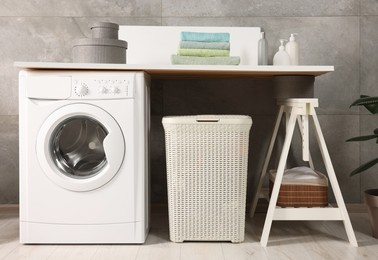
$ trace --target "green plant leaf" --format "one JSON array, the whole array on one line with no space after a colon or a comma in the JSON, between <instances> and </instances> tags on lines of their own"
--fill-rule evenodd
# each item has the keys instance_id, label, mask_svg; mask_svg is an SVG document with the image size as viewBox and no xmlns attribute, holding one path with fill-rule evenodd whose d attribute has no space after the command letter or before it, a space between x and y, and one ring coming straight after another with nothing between
<instances>
[{"instance_id":1,"label":"green plant leaf","mask_svg":"<svg viewBox=\"0 0 378 260\"><path fill-rule=\"evenodd\" d=\"M373 135L362 136L351 138L345 141L347 142L360 141L364 141L373 139L378 138L378 134Z\"/></svg>"},{"instance_id":2,"label":"green plant leaf","mask_svg":"<svg viewBox=\"0 0 378 260\"><path fill-rule=\"evenodd\" d=\"M361 165L353 171L351 172L350 176L353 176L366 170L370 168L376 164L378 163L378 158L376 158L372 160L365 163Z\"/></svg>"},{"instance_id":3,"label":"green plant leaf","mask_svg":"<svg viewBox=\"0 0 378 260\"><path fill-rule=\"evenodd\" d=\"M358 99L351 104L350 107L355 106L364 106L370 113L374 114L378 114L378 97L372 97L365 95L360 95L360 99ZM349 176L353 176L362 172L365 171L373 166L378 163L378 158L371 160L361 165L349 174L351 175ZM374 134L370 135L361 136L348 139L347 142L358 141L365 141L367 140L376 139L376 143L378 144L378 128L374 129Z\"/></svg>"},{"instance_id":4,"label":"green plant leaf","mask_svg":"<svg viewBox=\"0 0 378 260\"><path fill-rule=\"evenodd\" d=\"M355 106L364 106L367 110L373 114L377 114L378 112L378 97L372 97L364 95L361 95L361 98L353 102L350 106L350 107Z\"/></svg>"}]
</instances>

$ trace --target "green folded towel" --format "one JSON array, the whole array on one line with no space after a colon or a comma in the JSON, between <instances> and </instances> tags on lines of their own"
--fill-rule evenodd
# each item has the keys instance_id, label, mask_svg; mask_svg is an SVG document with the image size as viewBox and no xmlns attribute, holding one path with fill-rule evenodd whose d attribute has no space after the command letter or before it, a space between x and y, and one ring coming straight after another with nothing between
<instances>
[{"instance_id":1,"label":"green folded towel","mask_svg":"<svg viewBox=\"0 0 378 260\"><path fill-rule=\"evenodd\" d=\"M222 57L206 57L186 56L182 56L172 55L171 58L171 63L177 65L229 65L239 65L240 63L240 57L238 56Z\"/></svg>"},{"instance_id":2,"label":"green folded towel","mask_svg":"<svg viewBox=\"0 0 378 260\"><path fill-rule=\"evenodd\" d=\"M205 42L187 41L181 41L180 44L180 48L183 49L215 49L226 50L230 50L230 43L228 42Z\"/></svg>"},{"instance_id":3,"label":"green folded towel","mask_svg":"<svg viewBox=\"0 0 378 260\"><path fill-rule=\"evenodd\" d=\"M225 50L209 49L179 49L177 55L182 56L191 56L208 57L225 56L229 56L230 52L229 50Z\"/></svg>"},{"instance_id":4,"label":"green folded towel","mask_svg":"<svg viewBox=\"0 0 378 260\"><path fill-rule=\"evenodd\" d=\"M181 32L181 40L184 41L190 41L209 42L229 42L230 38L230 34L228 33L212 33L194 32Z\"/></svg>"}]
</instances>

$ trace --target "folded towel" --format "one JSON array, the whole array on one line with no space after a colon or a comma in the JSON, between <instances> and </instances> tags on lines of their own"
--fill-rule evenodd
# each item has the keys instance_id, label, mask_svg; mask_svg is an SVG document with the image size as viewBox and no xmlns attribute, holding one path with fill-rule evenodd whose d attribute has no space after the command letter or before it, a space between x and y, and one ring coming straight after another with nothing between
<instances>
[{"instance_id":1,"label":"folded towel","mask_svg":"<svg viewBox=\"0 0 378 260\"><path fill-rule=\"evenodd\" d=\"M240 57L238 56L224 57L206 57L186 56L182 56L172 55L171 58L171 63L174 64L196 65L239 65L240 63Z\"/></svg>"},{"instance_id":2,"label":"folded towel","mask_svg":"<svg viewBox=\"0 0 378 260\"><path fill-rule=\"evenodd\" d=\"M212 33L192 32L181 32L181 41L189 41L208 42L229 42L230 38L230 34L228 33Z\"/></svg>"},{"instance_id":3,"label":"folded towel","mask_svg":"<svg viewBox=\"0 0 378 260\"><path fill-rule=\"evenodd\" d=\"M319 172L315 171L312 169L308 167L296 167L294 168L285 170L283 175L282 184L287 185L305 185L324 186L328 186L328 180L326 176ZM276 177L276 170L270 170L269 172L271 181L274 182Z\"/></svg>"},{"instance_id":4,"label":"folded towel","mask_svg":"<svg viewBox=\"0 0 378 260\"><path fill-rule=\"evenodd\" d=\"M180 44L180 48L185 49L215 49L226 50L230 50L230 43L228 42L205 42L187 41L181 41Z\"/></svg>"},{"instance_id":5,"label":"folded towel","mask_svg":"<svg viewBox=\"0 0 378 260\"><path fill-rule=\"evenodd\" d=\"M229 50L225 50L207 49L179 49L177 54L180 56L191 56L208 57L227 56L229 56L230 52Z\"/></svg>"},{"instance_id":6,"label":"folded towel","mask_svg":"<svg viewBox=\"0 0 378 260\"><path fill-rule=\"evenodd\" d=\"M308 167L303 167L303 166L301 167L297 167L285 170L283 178L286 179L317 179L321 177L312 169Z\"/></svg>"}]
</instances>

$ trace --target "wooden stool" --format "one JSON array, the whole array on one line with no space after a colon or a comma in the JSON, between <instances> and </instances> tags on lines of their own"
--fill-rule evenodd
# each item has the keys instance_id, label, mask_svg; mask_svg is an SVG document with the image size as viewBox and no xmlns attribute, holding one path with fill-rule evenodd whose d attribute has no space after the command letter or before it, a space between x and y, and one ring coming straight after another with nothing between
<instances>
[{"instance_id":1,"label":"wooden stool","mask_svg":"<svg viewBox=\"0 0 378 260\"><path fill-rule=\"evenodd\" d=\"M286 118L286 134L279 162L265 222L261 239L261 245L266 248L273 219L274 220L342 220L344 224L349 241L353 246L358 246L352 226L345 205L336 176L318 120L315 109L318 105L318 99L312 98L298 98L296 99L288 99L280 100L276 103L280 106L273 133L260 177L259 181L250 211L250 216L253 217L259 196L274 146L281 120L284 114ZM287 160L288 154L294 131L297 120L302 138L302 159L309 162L309 166L314 170L314 167L309 148L309 117L311 116L314 123L316 136L332 189L336 198L337 208L328 207L322 208L282 208L276 206L278 196Z\"/></svg>"}]
</instances>

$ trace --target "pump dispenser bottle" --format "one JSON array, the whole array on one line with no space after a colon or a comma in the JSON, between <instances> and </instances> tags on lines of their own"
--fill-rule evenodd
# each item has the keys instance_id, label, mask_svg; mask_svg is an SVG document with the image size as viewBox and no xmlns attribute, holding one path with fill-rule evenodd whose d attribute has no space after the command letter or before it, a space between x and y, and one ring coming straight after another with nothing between
<instances>
[{"instance_id":1,"label":"pump dispenser bottle","mask_svg":"<svg viewBox=\"0 0 378 260\"><path fill-rule=\"evenodd\" d=\"M259 41L258 42L258 65L268 65L268 45L267 41L265 37L265 33L263 32L261 32L261 37Z\"/></svg>"},{"instance_id":2,"label":"pump dispenser bottle","mask_svg":"<svg viewBox=\"0 0 378 260\"><path fill-rule=\"evenodd\" d=\"M289 39L289 41L286 45L286 52L289 54L291 62L291 65L298 65L299 63L299 48L298 43L296 40L295 35L299 35L296 33L292 33Z\"/></svg>"},{"instance_id":3,"label":"pump dispenser bottle","mask_svg":"<svg viewBox=\"0 0 378 260\"><path fill-rule=\"evenodd\" d=\"M281 44L278 51L274 56L273 61L273 65L289 65L291 64L290 57L286 51L285 50L284 42L288 40L282 39L280 39Z\"/></svg>"}]
</instances>

